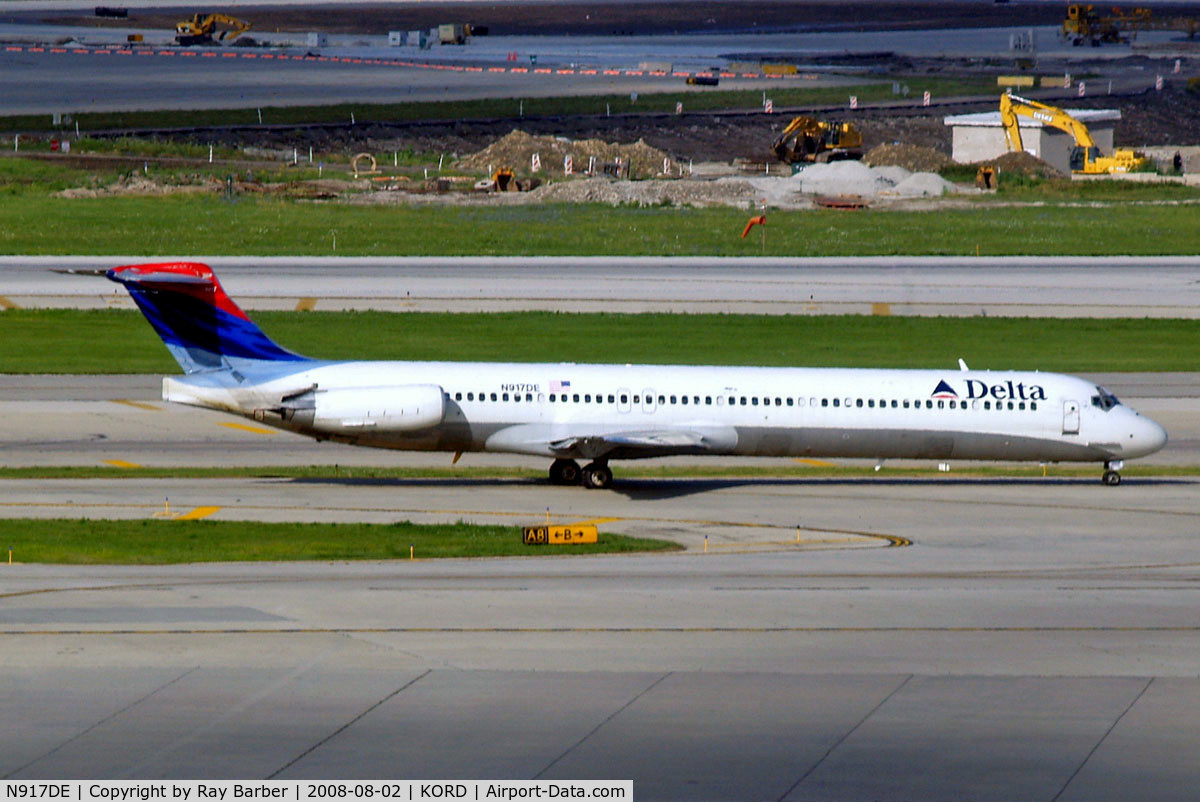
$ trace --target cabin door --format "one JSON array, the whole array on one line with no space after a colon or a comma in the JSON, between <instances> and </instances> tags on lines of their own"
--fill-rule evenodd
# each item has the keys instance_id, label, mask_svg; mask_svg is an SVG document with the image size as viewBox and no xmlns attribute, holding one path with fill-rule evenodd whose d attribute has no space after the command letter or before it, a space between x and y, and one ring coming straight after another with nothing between
<instances>
[{"instance_id":1,"label":"cabin door","mask_svg":"<svg viewBox=\"0 0 1200 802\"><path fill-rule=\"evenodd\" d=\"M1064 402L1062 434L1078 434L1080 425L1080 411L1078 402L1070 400Z\"/></svg>"}]
</instances>

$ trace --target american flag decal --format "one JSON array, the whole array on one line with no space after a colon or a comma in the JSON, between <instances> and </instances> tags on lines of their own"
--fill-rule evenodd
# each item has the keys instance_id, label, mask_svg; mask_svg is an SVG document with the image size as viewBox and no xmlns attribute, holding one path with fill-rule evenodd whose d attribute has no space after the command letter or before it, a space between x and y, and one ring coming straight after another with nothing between
<instances>
[{"instance_id":1,"label":"american flag decal","mask_svg":"<svg viewBox=\"0 0 1200 802\"><path fill-rule=\"evenodd\" d=\"M550 382L550 392L560 392L568 389L572 386L570 380L565 381L555 380Z\"/></svg>"}]
</instances>

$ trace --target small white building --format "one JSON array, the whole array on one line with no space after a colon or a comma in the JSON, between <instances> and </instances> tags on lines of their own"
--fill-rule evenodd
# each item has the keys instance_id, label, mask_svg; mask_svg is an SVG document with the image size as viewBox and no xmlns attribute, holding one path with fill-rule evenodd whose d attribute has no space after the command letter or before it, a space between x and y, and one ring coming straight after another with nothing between
<instances>
[{"instance_id":1,"label":"small white building","mask_svg":"<svg viewBox=\"0 0 1200 802\"><path fill-rule=\"evenodd\" d=\"M994 159L1008 152L1007 140L998 111L944 117L944 124L952 128L952 158L958 163L975 163ZM1066 173L1070 173L1070 153L1075 144L1074 139L1069 133L1026 116L1018 116L1024 150ZM1122 119L1118 109L1065 109L1071 116L1085 124L1102 154L1110 154L1113 149L1113 129L1116 121Z\"/></svg>"}]
</instances>

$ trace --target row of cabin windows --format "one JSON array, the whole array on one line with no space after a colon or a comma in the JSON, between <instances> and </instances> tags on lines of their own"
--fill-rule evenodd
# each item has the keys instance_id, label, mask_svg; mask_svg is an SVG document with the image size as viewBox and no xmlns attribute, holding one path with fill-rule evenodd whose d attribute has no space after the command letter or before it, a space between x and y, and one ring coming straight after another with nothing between
<instances>
[{"instance_id":1,"label":"row of cabin windows","mask_svg":"<svg viewBox=\"0 0 1200 802\"><path fill-rule=\"evenodd\" d=\"M861 408L922 409L969 409L967 400L945 399L888 400L884 399L797 398L729 396L726 403L731 406L807 406ZM989 410L1037 410L1037 402L992 401L975 399L969 408ZM504 393L466 392L465 400L470 401L498 401L533 402L533 394ZM604 394L576 394L549 394L550 403L606 403ZM657 404L701 405L701 396L657 396ZM711 406L714 402L714 396L703 396L703 404ZM620 404L630 404L630 395L620 394ZM607 394L607 404L616 403L617 395ZM727 397L717 396L716 405L725 405ZM455 401L464 401L464 393L455 392ZM632 403L641 404L641 395L632 395ZM653 397L647 396L647 402L653 402Z\"/></svg>"}]
</instances>

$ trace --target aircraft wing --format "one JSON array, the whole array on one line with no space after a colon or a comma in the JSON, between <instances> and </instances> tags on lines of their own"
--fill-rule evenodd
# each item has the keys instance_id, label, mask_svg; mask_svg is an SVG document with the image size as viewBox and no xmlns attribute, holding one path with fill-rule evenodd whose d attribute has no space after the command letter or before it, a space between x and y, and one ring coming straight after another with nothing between
<instances>
[{"instance_id":1,"label":"aircraft wing","mask_svg":"<svg viewBox=\"0 0 1200 802\"><path fill-rule=\"evenodd\" d=\"M564 458L596 459L601 458L627 459L692 454L721 453L731 451L737 442L736 430L727 426L681 426L677 428L641 430L604 430L587 427L574 432L569 424L525 424L502 429L487 439L487 450L546 455Z\"/></svg>"}]
</instances>

